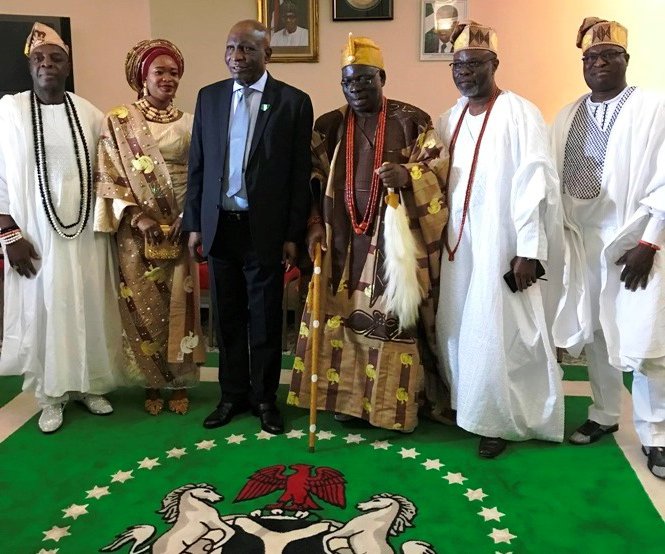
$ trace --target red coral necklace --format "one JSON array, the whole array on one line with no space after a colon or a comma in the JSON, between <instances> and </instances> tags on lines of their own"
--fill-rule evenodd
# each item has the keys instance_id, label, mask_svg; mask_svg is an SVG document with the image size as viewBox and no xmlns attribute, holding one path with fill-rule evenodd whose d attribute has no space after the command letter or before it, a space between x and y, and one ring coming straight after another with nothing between
<instances>
[{"instance_id":1,"label":"red coral necklace","mask_svg":"<svg viewBox=\"0 0 665 554\"><path fill-rule=\"evenodd\" d=\"M345 190L345 204L350 217L354 233L358 235L366 233L374 220L379 202L379 177L376 171L382 163L387 113L387 100L384 96L375 132L374 148L375 152L370 191L370 198L366 209L360 222L358 222L358 211L356 206L354 181L355 181L354 146L355 123L356 119L355 114L350 108L347 124L346 135L346 167Z\"/></svg>"},{"instance_id":2,"label":"red coral necklace","mask_svg":"<svg viewBox=\"0 0 665 554\"><path fill-rule=\"evenodd\" d=\"M488 103L483 122L476 144L471 167L467 184L459 233L456 243L453 249L450 248L448 238L448 232L444 231L444 244L447 252L449 261L454 261L454 257L459 247L461 241L469 207L480 147L488 121L491 112L494 106L496 100L502 91L497 86ZM463 110L459 119L452 137L449 149L449 162L446 181L446 197L448 197L449 183L455 146L465 116L469 108L469 103L467 103Z\"/></svg>"}]
</instances>

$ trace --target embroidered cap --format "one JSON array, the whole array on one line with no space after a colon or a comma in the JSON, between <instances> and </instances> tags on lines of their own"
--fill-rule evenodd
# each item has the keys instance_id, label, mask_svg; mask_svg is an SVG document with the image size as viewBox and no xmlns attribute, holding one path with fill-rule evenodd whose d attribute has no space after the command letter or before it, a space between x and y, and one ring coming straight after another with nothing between
<instances>
[{"instance_id":1,"label":"embroidered cap","mask_svg":"<svg viewBox=\"0 0 665 554\"><path fill-rule=\"evenodd\" d=\"M39 22L35 22L25 43L24 54L29 57L33 50L38 47L49 44L55 45L63 49L68 56L70 52L69 48L55 30L48 26Z\"/></svg>"},{"instance_id":2,"label":"embroidered cap","mask_svg":"<svg viewBox=\"0 0 665 554\"><path fill-rule=\"evenodd\" d=\"M498 40L496 32L493 28L485 26L474 21L462 21L457 23L451 37L454 45L454 51L457 52L464 50L488 50L498 55Z\"/></svg>"},{"instance_id":3,"label":"embroidered cap","mask_svg":"<svg viewBox=\"0 0 665 554\"><path fill-rule=\"evenodd\" d=\"M380 69L384 69L384 62L382 52L378 45L371 39L364 37L353 37L352 33L349 33L347 45L342 49L341 64L341 68L354 64L369 65Z\"/></svg>"},{"instance_id":4,"label":"embroidered cap","mask_svg":"<svg viewBox=\"0 0 665 554\"><path fill-rule=\"evenodd\" d=\"M615 21L604 20L597 17L586 17L583 21L578 31L576 45L584 52L591 47L602 44L615 45L627 49L627 29L619 23Z\"/></svg>"}]
</instances>

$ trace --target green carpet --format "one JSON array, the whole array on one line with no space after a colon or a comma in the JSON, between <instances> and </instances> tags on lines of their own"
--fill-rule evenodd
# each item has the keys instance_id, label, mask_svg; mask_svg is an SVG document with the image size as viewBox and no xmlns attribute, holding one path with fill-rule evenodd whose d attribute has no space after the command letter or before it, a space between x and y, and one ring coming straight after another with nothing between
<instances>
[{"instance_id":1,"label":"green carpet","mask_svg":"<svg viewBox=\"0 0 665 554\"><path fill-rule=\"evenodd\" d=\"M477 439L460 430L424 421L411 436L360 425L344 425L321 413L319 427L335 436L318 441L316 453L308 453L306 436L289 438L285 435L268 440L257 437L259 423L250 414L237 417L228 427L207 431L199 425L217 401L218 385L206 382L192 392L192 411L184 417L167 413L151 418L142 411L142 391L122 390L110 395L116 410L111 417L92 417L76 404L67 408L64 427L55 435L42 436L34 418L0 445L0 510L3 553L89 554L111 543L116 535L135 525L153 525L159 535L171 528L156 513L168 492L187 484L211 484L225 499L213 505L221 515L245 515L278 501L281 489L259 498L233 502L254 471L278 465L306 464L332 468L344 475L346 504L343 509L321 499L322 488L314 499L321 507L320 518L346 523L362 513L356 506L379 493L404 496L416 507L412 525L388 540L397 553L405 541L425 541L438 553L554 553L577 552L607 554L660 553L665 542L665 526L612 437L585 448L532 441L513 445L497 460L480 460L476 455ZM566 434L585 418L589 398L566 397ZM222 553L251 554L258 538L243 535L239 526ZM284 408L288 429L307 430L307 413L292 407ZM285 547L284 554L322 552L320 537ZM282 524L294 534L294 520L259 519L265 526ZM86 498L97 487L108 487L108 496ZM190 549L175 549L167 552L205 552L200 542ZM167 456L167 450L185 448L183 457ZM131 471L131 478L119 483L120 471ZM56 535L70 533L57 541L43 538ZM125 554L130 550L127 544L115 551ZM310 515L301 525L309 525L316 519ZM386 538L381 529L372 541ZM369 533L373 525L362 524L361 529Z\"/></svg>"},{"instance_id":2,"label":"green carpet","mask_svg":"<svg viewBox=\"0 0 665 554\"><path fill-rule=\"evenodd\" d=\"M11 376L9 377L0 377L0 408L6 404L22 391L23 376Z\"/></svg>"},{"instance_id":3,"label":"green carpet","mask_svg":"<svg viewBox=\"0 0 665 554\"><path fill-rule=\"evenodd\" d=\"M564 373L564 380L571 381L588 381L588 374L586 366L576 365L562 365ZM632 372L624 372L623 377L624 385L630 392L632 385Z\"/></svg>"}]
</instances>

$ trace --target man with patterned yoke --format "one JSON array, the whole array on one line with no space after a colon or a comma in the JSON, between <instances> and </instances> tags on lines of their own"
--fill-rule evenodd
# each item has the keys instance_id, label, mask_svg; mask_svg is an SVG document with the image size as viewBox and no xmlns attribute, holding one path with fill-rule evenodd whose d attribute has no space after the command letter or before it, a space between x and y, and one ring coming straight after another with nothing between
<instances>
[{"instance_id":1,"label":"man with patterned yoke","mask_svg":"<svg viewBox=\"0 0 665 554\"><path fill-rule=\"evenodd\" d=\"M575 354L585 347L593 399L587 420L569 439L574 444L589 444L618 429L624 370L633 372L632 396L634 422L652 473L665 480L665 319L663 281L665 277L665 264L659 251L665 244L665 98L627 84L627 30L617 22L587 17L578 31L577 46L582 49L583 75L591 92L565 107L557 116L552 132L552 144L563 189L566 249L565 291L563 309L555 327L556 343Z\"/></svg>"},{"instance_id":2,"label":"man with patterned yoke","mask_svg":"<svg viewBox=\"0 0 665 554\"><path fill-rule=\"evenodd\" d=\"M432 128L430 116L414 106L383 97L386 76L381 50L371 39L351 36L342 53L341 85L348 104L317 119L313 136L313 176L314 200L308 224L307 242L311 257L316 243L320 243L324 252L321 277L321 336L318 357L318 409L335 412L338 420L362 418L374 426L408 432L414 430L427 383L430 413L441 415L447 403L443 384L433 368L425 375L424 362L433 360L434 332L434 304L439 272L438 245L447 214L441 188L446 163L439 156L441 145ZM301 324L288 403L306 407L310 400L312 315L307 309ZM387 292L392 281L403 292L416 291L415 316L421 315L417 325L409 315L401 318L388 308ZM389 247L404 237L388 229L391 210L401 210L410 244L406 261L390 264ZM409 279L406 274L410 263L413 269Z\"/></svg>"},{"instance_id":3,"label":"man with patterned yoke","mask_svg":"<svg viewBox=\"0 0 665 554\"><path fill-rule=\"evenodd\" d=\"M439 119L437 130L449 149L450 160L447 184L447 199L450 215L443 241L437 335L440 367L451 386L452 408L457 410L457 425L480 436L479 455L488 459L499 455L510 441L537 439L561 442L563 435L563 399L561 376L550 331L559 297L562 255L562 229L560 200L556 172L550 156L545 124L537 108L527 100L497 87L494 74L499 66L496 31L473 22L459 24L453 33L454 51L452 78L463 97ZM539 280L544 268L547 281Z\"/></svg>"},{"instance_id":4,"label":"man with patterned yoke","mask_svg":"<svg viewBox=\"0 0 665 554\"><path fill-rule=\"evenodd\" d=\"M5 266L5 298L4 339L0 361L0 375L24 374L24 390L33 390L42 409L38 427L45 433L55 432L63 423L63 407L69 400L79 400L92 414L103 415L112 413L112 407L102 395L116 387L116 373L122 363L121 330L113 280L113 263L108 236L94 234L92 223L93 192L92 169L102 113L84 99L65 91L65 82L71 69L68 47L52 28L36 22L25 45L34 89L0 99L0 240L8 262Z\"/></svg>"}]
</instances>

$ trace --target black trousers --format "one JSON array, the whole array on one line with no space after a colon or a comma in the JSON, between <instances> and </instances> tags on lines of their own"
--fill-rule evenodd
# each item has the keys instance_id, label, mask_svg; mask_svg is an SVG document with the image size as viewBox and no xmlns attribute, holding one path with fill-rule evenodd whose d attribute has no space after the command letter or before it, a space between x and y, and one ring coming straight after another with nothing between
<instances>
[{"instance_id":1,"label":"black trousers","mask_svg":"<svg viewBox=\"0 0 665 554\"><path fill-rule=\"evenodd\" d=\"M221 390L221 402L243 402L249 400L253 405L275 401L281 370L281 342L282 322L283 268L280 262L269 266L260 263L253 246L246 214L226 214L221 211L217 233L208 258L211 281L210 285L212 301L216 312L216 331L220 347L219 366L219 379Z\"/></svg>"}]
</instances>

